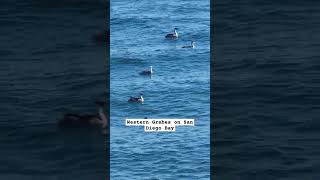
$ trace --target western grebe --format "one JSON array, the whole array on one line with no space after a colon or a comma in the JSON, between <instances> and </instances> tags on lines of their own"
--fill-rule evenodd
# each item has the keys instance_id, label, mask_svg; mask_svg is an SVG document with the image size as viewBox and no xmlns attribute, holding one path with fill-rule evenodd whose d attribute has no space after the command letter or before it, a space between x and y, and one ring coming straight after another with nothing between
<instances>
[{"instance_id":1,"label":"western grebe","mask_svg":"<svg viewBox=\"0 0 320 180\"><path fill-rule=\"evenodd\" d=\"M104 102L97 101L96 103L98 106L98 114L96 115L85 115L73 114L69 113L64 115L63 119L59 122L59 126L62 127L76 127L95 126L100 126L103 128L107 127L107 120L106 116L104 112Z\"/></svg>"},{"instance_id":2,"label":"western grebe","mask_svg":"<svg viewBox=\"0 0 320 180\"><path fill-rule=\"evenodd\" d=\"M177 28L174 28L174 32L166 35L165 38L172 39L178 38L179 34L178 36Z\"/></svg>"},{"instance_id":3,"label":"western grebe","mask_svg":"<svg viewBox=\"0 0 320 180\"><path fill-rule=\"evenodd\" d=\"M191 45L184 46L181 48L195 48L195 41L191 41Z\"/></svg>"},{"instance_id":4,"label":"western grebe","mask_svg":"<svg viewBox=\"0 0 320 180\"><path fill-rule=\"evenodd\" d=\"M137 102L141 103L144 102L144 99L142 95L139 96L141 97L130 97L128 101L129 102Z\"/></svg>"},{"instance_id":5,"label":"western grebe","mask_svg":"<svg viewBox=\"0 0 320 180\"><path fill-rule=\"evenodd\" d=\"M139 73L142 75L152 75L153 73L153 69L151 65L149 70L145 70Z\"/></svg>"}]
</instances>

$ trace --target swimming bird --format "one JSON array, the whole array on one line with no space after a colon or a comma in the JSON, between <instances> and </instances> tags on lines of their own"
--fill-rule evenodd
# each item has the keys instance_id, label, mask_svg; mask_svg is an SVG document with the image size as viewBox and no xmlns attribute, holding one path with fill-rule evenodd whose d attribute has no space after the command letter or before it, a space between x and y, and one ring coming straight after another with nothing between
<instances>
[{"instance_id":1,"label":"swimming bird","mask_svg":"<svg viewBox=\"0 0 320 180\"><path fill-rule=\"evenodd\" d=\"M191 45L184 46L181 48L195 48L195 41L191 41Z\"/></svg>"},{"instance_id":2,"label":"swimming bird","mask_svg":"<svg viewBox=\"0 0 320 180\"><path fill-rule=\"evenodd\" d=\"M60 120L58 125L61 127L80 127L97 126L101 126L102 128L106 128L107 126L107 120L106 116L104 112L104 107L105 103L100 101L97 101L96 103L98 107L98 114L96 115L85 115L73 114L69 113L64 115L63 119L61 121Z\"/></svg>"},{"instance_id":3,"label":"swimming bird","mask_svg":"<svg viewBox=\"0 0 320 180\"><path fill-rule=\"evenodd\" d=\"M174 31L171 35L171 33L166 35L165 38L172 39L178 38L178 35L177 28L174 28Z\"/></svg>"},{"instance_id":4,"label":"swimming bird","mask_svg":"<svg viewBox=\"0 0 320 180\"><path fill-rule=\"evenodd\" d=\"M128 101L129 102L136 102L143 103L144 101L144 99L141 93L140 97L130 97Z\"/></svg>"},{"instance_id":5,"label":"swimming bird","mask_svg":"<svg viewBox=\"0 0 320 180\"><path fill-rule=\"evenodd\" d=\"M151 65L149 70L145 70L141 72L140 71L140 75L152 75L153 74L153 70Z\"/></svg>"}]
</instances>

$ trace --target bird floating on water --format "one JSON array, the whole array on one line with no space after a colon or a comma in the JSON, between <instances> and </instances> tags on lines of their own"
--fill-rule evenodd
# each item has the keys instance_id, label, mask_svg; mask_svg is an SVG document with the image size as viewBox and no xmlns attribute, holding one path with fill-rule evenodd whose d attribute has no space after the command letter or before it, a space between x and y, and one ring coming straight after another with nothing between
<instances>
[{"instance_id":1,"label":"bird floating on water","mask_svg":"<svg viewBox=\"0 0 320 180\"><path fill-rule=\"evenodd\" d=\"M178 36L177 28L174 28L174 32L166 35L165 38L171 39L175 39L179 37Z\"/></svg>"},{"instance_id":2,"label":"bird floating on water","mask_svg":"<svg viewBox=\"0 0 320 180\"><path fill-rule=\"evenodd\" d=\"M141 93L140 97L130 97L128 101L129 102L134 102L143 103L144 101L144 99Z\"/></svg>"},{"instance_id":3,"label":"bird floating on water","mask_svg":"<svg viewBox=\"0 0 320 180\"><path fill-rule=\"evenodd\" d=\"M151 65L149 70L145 70L141 72L140 71L140 75L152 75L153 73L153 69Z\"/></svg>"},{"instance_id":4,"label":"bird floating on water","mask_svg":"<svg viewBox=\"0 0 320 180\"><path fill-rule=\"evenodd\" d=\"M69 113L64 115L63 119L59 121L59 126L64 128L69 127L82 127L95 126L99 126L103 128L106 128L108 124L107 122L107 118L104 111L104 107L106 103L101 101L96 101L96 103L98 107L98 114L94 115L95 114L73 114Z\"/></svg>"},{"instance_id":5,"label":"bird floating on water","mask_svg":"<svg viewBox=\"0 0 320 180\"><path fill-rule=\"evenodd\" d=\"M191 41L191 45L184 46L181 48L195 48L195 41Z\"/></svg>"}]
</instances>

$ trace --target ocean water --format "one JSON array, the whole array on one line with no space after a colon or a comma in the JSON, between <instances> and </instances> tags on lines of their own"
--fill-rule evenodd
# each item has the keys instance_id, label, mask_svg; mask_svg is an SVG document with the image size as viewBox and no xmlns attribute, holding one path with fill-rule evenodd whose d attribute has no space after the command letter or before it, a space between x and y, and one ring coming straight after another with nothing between
<instances>
[{"instance_id":1,"label":"ocean water","mask_svg":"<svg viewBox=\"0 0 320 180\"><path fill-rule=\"evenodd\" d=\"M72 112L79 113L96 113L94 101L102 98L105 90L105 76L104 69L105 49L104 45L92 41L92 35L99 31L103 30L105 13L103 9L106 5L101 1L75 1L71 0L59 1L46 0L42 1L32 0L28 1L16 0L10 1L6 0L1 2L0 11L0 110L0 138L0 152L1 156L0 179L21 180L30 179L34 180L41 179L55 180L60 179L105 179L105 166L106 160L104 148L104 137L99 130L77 129L63 131L57 127L57 123L64 113Z\"/></svg>"},{"instance_id":2,"label":"ocean water","mask_svg":"<svg viewBox=\"0 0 320 180\"><path fill-rule=\"evenodd\" d=\"M214 121L214 136L212 141L214 153L213 162L214 162L213 173L215 179L277 180L309 180L320 179L319 162L320 147L319 143L320 137L319 133L320 83L319 73L320 69L320 33L320 6L319 1L281 1L268 1L262 2L225 0L216 2L214 14L215 18L215 30L214 39L215 46L213 83L214 101L211 107Z\"/></svg>"},{"instance_id":3,"label":"ocean water","mask_svg":"<svg viewBox=\"0 0 320 180\"><path fill-rule=\"evenodd\" d=\"M146 0L132 1L111 0L111 60L110 64L111 120L110 144L111 150L111 179L121 180L126 179L209 179L210 175L210 81L210 9L208 0L198 1L194 0L182 1L178 0L150 1ZM195 127L179 126L175 132L157 132L145 133L143 127L125 127L125 118L195 118ZM142 92L145 100L144 104L130 103L126 102L130 96L137 96ZM179 28L180 37L176 40L167 40L163 37L168 33L172 32L174 27ZM139 75L139 73L149 67L153 66L155 74L150 78ZM196 40L196 49L182 49L182 45L189 45L191 40Z\"/></svg>"}]
</instances>

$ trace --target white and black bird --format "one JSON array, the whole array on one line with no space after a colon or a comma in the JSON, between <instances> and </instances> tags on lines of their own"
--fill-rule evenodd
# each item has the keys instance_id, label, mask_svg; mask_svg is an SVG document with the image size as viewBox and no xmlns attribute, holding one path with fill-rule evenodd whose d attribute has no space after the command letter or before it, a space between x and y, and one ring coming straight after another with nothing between
<instances>
[{"instance_id":1,"label":"white and black bird","mask_svg":"<svg viewBox=\"0 0 320 180\"><path fill-rule=\"evenodd\" d=\"M106 128L108 124L106 115L104 109L104 108L106 105L106 103L101 101L96 101L96 103L98 107L98 113L96 114L78 114L68 113L64 115L63 120L62 118L59 122L59 126L63 128L76 127L80 127L97 126L101 126L102 128Z\"/></svg>"},{"instance_id":2,"label":"white and black bird","mask_svg":"<svg viewBox=\"0 0 320 180\"><path fill-rule=\"evenodd\" d=\"M191 45L187 45L182 47L183 48L195 48L195 41L191 41Z\"/></svg>"},{"instance_id":3,"label":"white and black bird","mask_svg":"<svg viewBox=\"0 0 320 180\"><path fill-rule=\"evenodd\" d=\"M141 73L140 71L140 75L144 75L149 76L153 74L153 69L151 65L150 68L150 69L142 71Z\"/></svg>"},{"instance_id":4,"label":"white and black bird","mask_svg":"<svg viewBox=\"0 0 320 180\"><path fill-rule=\"evenodd\" d=\"M144 101L144 99L141 93L140 97L130 97L128 101L129 102L134 102L143 103Z\"/></svg>"},{"instance_id":5,"label":"white and black bird","mask_svg":"<svg viewBox=\"0 0 320 180\"><path fill-rule=\"evenodd\" d=\"M172 33L167 34L165 37L165 38L170 39L174 39L178 38L179 34L178 36L177 28L174 28L174 32Z\"/></svg>"}]
</instances>

